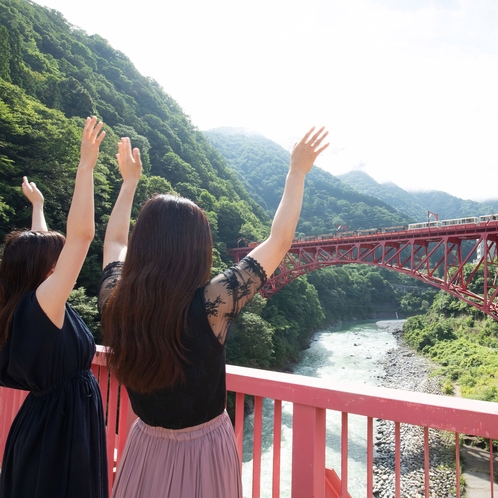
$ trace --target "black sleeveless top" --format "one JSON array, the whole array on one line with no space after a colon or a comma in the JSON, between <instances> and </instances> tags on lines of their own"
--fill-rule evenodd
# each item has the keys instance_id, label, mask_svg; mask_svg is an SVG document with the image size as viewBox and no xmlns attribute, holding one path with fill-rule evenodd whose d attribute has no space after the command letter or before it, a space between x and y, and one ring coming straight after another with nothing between
<instances>
[{"instance_id":1,"label":"black sleeveless top","mask_svg":"<svg viewBox=\"0 0 498 498\"><path fill-rule=\"evenodd\" d=\"M70 305L66 304L63 326L59 329L48 317L38 303L35 291L30 291L22 297L15 311L9 337L0 351L0 386L30 391L12 423L4 453L0 476L0 498L26 497L35 498L55 497L60 498L108 498L107 464L104 411L99 386L90 369L95 350L93 336L79 315Z\"/></svg>"},{"instance_id":2,"label":"black sleeveless top","mask_svg":"<svg viewBox=\"0 0 498 498\"><path fill-rule=\"evenodd\" d=\"M176 429L190 427L204 423L224 412L226 395L225 368L225 345L230 326L242 309L266 281L266 274L257 261L247 256L238 263L212 279L205 286L198 289L190 306L187 321L187 328L183 333L181 339L188 362L184 364L184 368L186 381L169 389L158 390L148 394L141 394L127 388L133 410L147 425ZM102 275L99 296L99 310L104 305L120 278L122 262L113 262L106 267Z\"/></svg>"}]
</instances>

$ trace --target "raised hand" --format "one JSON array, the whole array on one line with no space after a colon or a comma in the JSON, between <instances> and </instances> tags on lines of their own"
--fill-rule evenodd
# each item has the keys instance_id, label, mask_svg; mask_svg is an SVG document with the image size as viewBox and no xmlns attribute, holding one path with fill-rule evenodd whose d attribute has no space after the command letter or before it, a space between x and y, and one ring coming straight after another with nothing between
<instances>
[{"instance_id":1,"label":"raised hand","mask_svg":"<svg viewBox=\"0 0 498 498\"><path fill-rule=\"evenodd\" d=\"M92 118L87 117L82 135L80 154L80 166L87 167L93 169L97 163L99 152L99 148L102 141L105 136L105 131L101 131L103 123L98 121L94 115Z\"/></svg>"},{"instance_id":2,"label":"raised hand","mask_svg":"<svg viewBox=\"0 0 498 498\"><path fill-rule=\"evenodd\" d=\"M33 204L44 204L44 197L40 190L39 190L34 182L29 182L26 176L23 177L22 189L23 193L28 200Z\"/></svg>"},{"instance_id":3,"label":"raised hand","mask_svg":"<svg viewBox=\"0 0 498 498\"><path fill-rule=\"evenodd\" d=\"M105 135L102 122L98 122L96 117L86 119L82 134L80 153L80 161L77 169L72 200L67 219L66 234L66 242L60 254L52 274L36 289L36 296L41 307L47 316L57 327L62 328L64 321L66 301L75 284L95 234L94 195L93 170L97 163L100 145Z\"/></svg>"},{"instance_id":4,"label":"raised hand","mask_svg":"<svg viewBox=\"0 0 498 498\"><path fill-rule=\"evenodd\" d=\"M124 182L133 182L138 183L142 172L142 165L140 151L138 148L131 149L131 140L127 137L122 137L118 143L118 152L116 155L119 169Z\"/></svg>"},{"instance_id":5,"label":"raised hand","mask_svg":"<svg viewBox=\"0 0 498 498\"><path fill-rule=\"evenodd\" d=\"M32 205L32 221L31 230L34 231L49 231L48 230L43 210L44 202L44 197L40 190L36 186L35 182L29 182L26 176L23 177L22 189L23 193Z\"/></svg>"},{"instance_id":6,"label":"raised hand","mask_svg":"<svg viewBox=\"0 0 498 498\"><path fill-rule=\"evenodd\" d=\"M306 174L310 171L316 158L329 144L321 145L328 133L322 126L316 133L314 127L294 146L290 161L290 167L282 197L274 217L269 238L256 247L250 252L249 256L255 259L263 268L267 275L271 275L282 260L292 243L301 209Z\"/></svg>"},{"instance_id":7,"label":"raised hand","mask_svg":"<svg viewBox=\"0 0 498 498\"><path fill-rule=\"evenodd\" d=\"M119 194L110 216L107 227L104 241L103 254L103 269L111 262L125 260L128 242L128 236L130 224L131 211L135 193L142 170L142 166L139 148L132 149L129 137L123 137L118 144L118 152L116 155L119 169L123 179Z\"/></svg>"},{"instance_id":8,"label":"raised hand","mask_svg":"<svg viewBox=\"0 0 498 498\"><path fill-rule=\"evenodd\" d=\"M309 172L319 154L329 146L329 143L321 145L323 141L328 134L324 127L320 128L317 132L313 134L315 127L312 127L301 140L295 144L291 154L290 167L290 171L295 172L300 172L306 174Z\"/></svg>"}]
</instances>

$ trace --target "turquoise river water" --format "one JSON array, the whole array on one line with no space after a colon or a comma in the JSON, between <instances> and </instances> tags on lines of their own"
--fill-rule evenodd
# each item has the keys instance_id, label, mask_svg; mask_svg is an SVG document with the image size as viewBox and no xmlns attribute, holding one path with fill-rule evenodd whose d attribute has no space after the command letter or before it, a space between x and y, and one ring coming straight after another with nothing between
<instances>
[{"instance_id":1,"label":"turquoise river water","mask_svg":"<svg viewBox=\"0 0 498 498\"><path fill-rule=\"evenodd\" d=\"M396 341L391 333L379 327L373 322L356 322L339 328L316 332L309 349L305 350L298 364L294 367L293 372L297 374L327 379L332 383L336 381L352 382L379 386L378 376L383 373L378 361L383 359L388 350L396 347ZM366 418L352 415L348 419L349 433L349 445L348 488L352 498L360 498L366 496ZM272 466L272 457L273 401L264 399L263 410L263 446L261 480L261 498L271 498ZM290 497L292 438L292 404L283 402L282 411L281 484L281 497ZM327 443L326 466L335 469L340 476L340 436L341 432L340 413L327 411ZM244 497L252 497L252 439L253 415L246 417L244 432L243 477Z\"/></svg>"}]
</instances>

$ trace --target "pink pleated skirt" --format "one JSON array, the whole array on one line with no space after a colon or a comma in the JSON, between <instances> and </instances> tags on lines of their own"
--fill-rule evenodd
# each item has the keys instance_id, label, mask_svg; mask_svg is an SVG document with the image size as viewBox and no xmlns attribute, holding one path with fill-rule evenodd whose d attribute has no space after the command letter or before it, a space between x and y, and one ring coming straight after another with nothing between
<instances>
[{"instance_id":1,"label":"pink pleated skirt","mask_svg":"<svg viewBox=\"0 0 498 498\"><path fill-rule=\"evenodd\" d=\"M233 428L228 414L225 412L207 423L184 429L174 430L148 426L139 418L133 425L128 436L124 452L119 464L111 498L242 498L241 472Z\"/></svg>"}]
</instances>

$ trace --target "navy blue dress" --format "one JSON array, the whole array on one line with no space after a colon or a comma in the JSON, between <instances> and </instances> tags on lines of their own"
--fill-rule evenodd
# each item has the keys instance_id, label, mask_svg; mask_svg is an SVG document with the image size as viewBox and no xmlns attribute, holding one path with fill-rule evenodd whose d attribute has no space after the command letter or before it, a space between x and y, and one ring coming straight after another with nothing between
<instances>
[{"instance_id":1,"label":"navy blue dress","mask_svg":"<svg viewBox=\"0 0 498 498\"><path fill-rule=\"evenodd\" d=\"M0 385L11 388L31 391L14 419L7 441L0 476L0 498L104 498L108 496L107 466L104 416L100 391L97 381L89 369L95 350L93 337L80 316L67 303L63 328L57 328L42 310L33 291L24 295L16 309L9 338L0 351Z\"/></svg>"}]
</instances>

